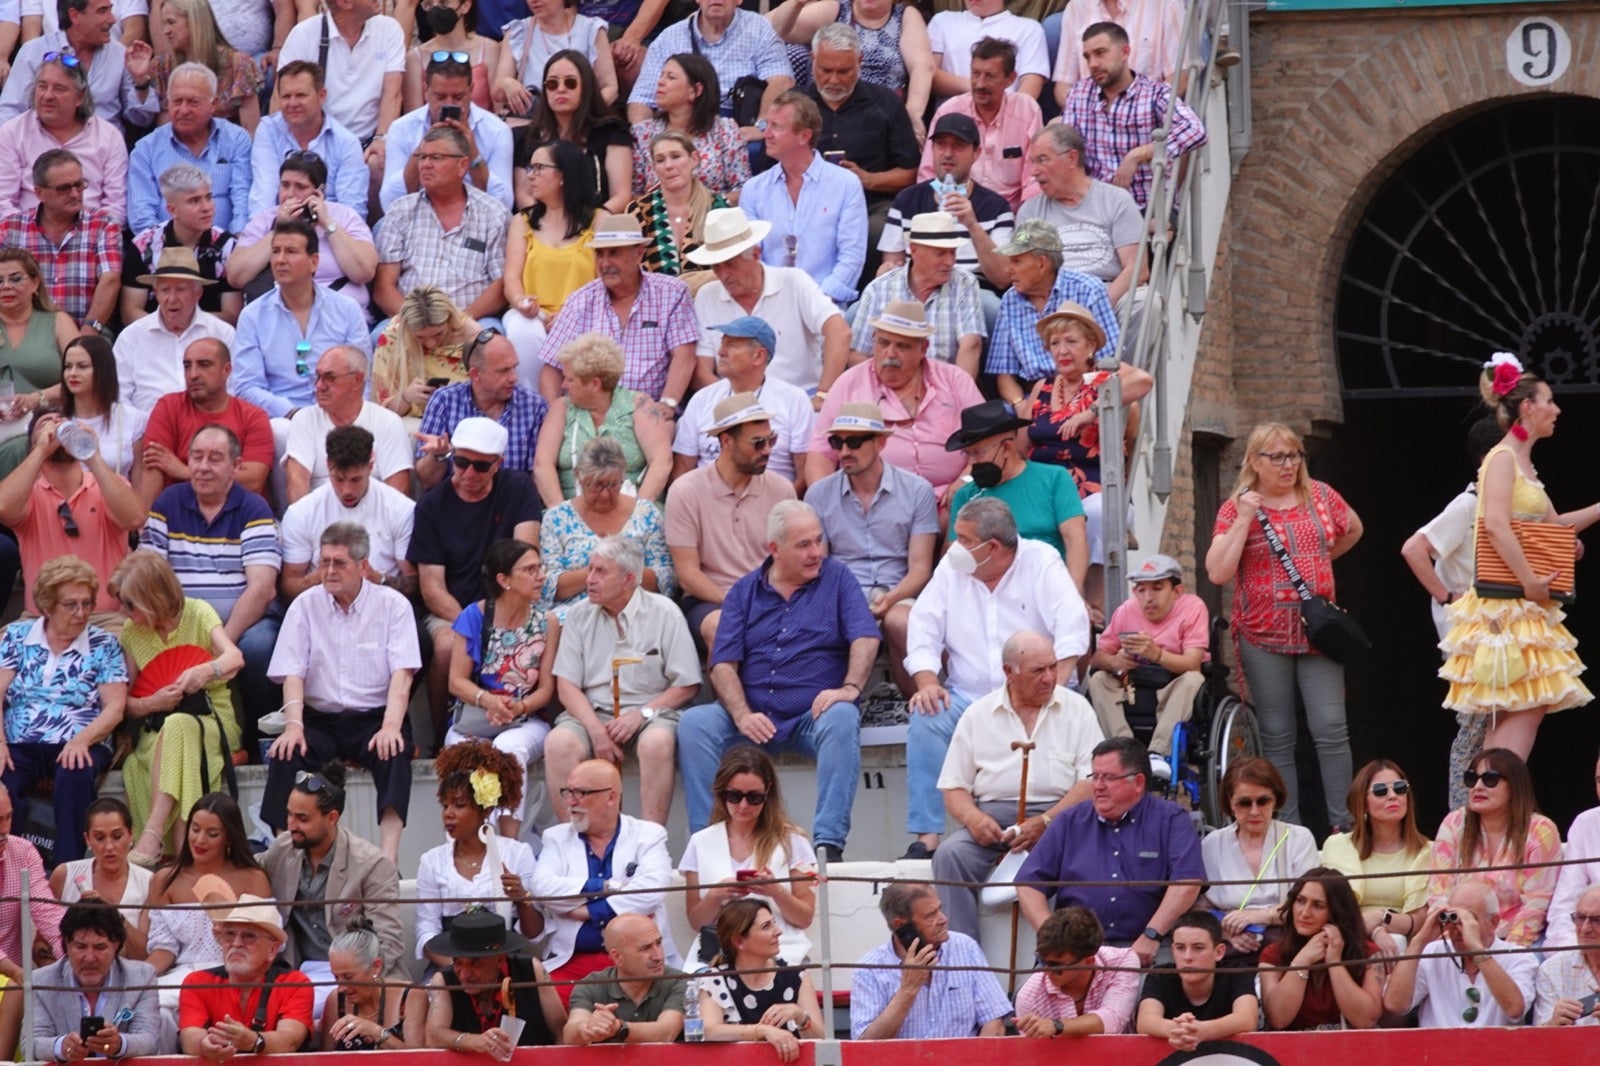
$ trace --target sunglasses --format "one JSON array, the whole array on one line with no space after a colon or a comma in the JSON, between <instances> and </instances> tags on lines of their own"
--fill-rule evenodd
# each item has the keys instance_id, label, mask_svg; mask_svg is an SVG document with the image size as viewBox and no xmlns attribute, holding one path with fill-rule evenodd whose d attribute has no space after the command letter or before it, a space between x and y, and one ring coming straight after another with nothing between
<instances>
[{"instance_id":1,"label":"sunglasses","mask_svg":"<svg viewBox=\"0 0 1600 1066\"><path fill-rule=\"evenodd\" d=\"M785 257L785 265L789 267L794 267L797 262L797 247L798 239L797 235L791 234L784 237Z\"/></svg>"},{"instance_id":2,"label":"sunglasses","mask_svg":"<svg viewBox=\"0 0 1600 1066\"><path fill-rule=\"evenodd\" d=\"M730 808L746 803L753 807L760 807L764 805L767 799L767 793L763 791L743 791L731 789L725 789L719 794L722 801Z\"/></svg>"},{"instance_id":3,"label":"sunglasses","mask_svg":"<svg viewBox=\"0 0 1600 1066\"><path fill-rule=\"evenodd\" d=\"M577 76L569 75L562 77L551 76L545 79L544 88L547 93L561 88L571 91L579 89L580 81Z\"/></svg>"},{"instance_id":4,"label":"sunglasses","mask_svg":"<svg viewBox=\"0 0 1600 1066\"><path fill-rule=\"evenodd\" d=\"M833 451L852 450L859 450L873 439L873 435L869 434L847 436L831 435L827 437L827 442Z\"/></svg>"},{"instance_id":5,"label":"sunglasses","mask_svg":"<svg viewBox=\"0 0 1600 1066\"><path fill-rule=\"evenodd\" d=\"M774 448L778 440L778 434L774 433L768 436L749 437L743 442L754 451L760 452Z\"/></svg>"},{"instance_id":6,"label":"sunglasses","mask_svg":"<svg viewBox=\"0 0 1600 1066\"><path fill-rule=\"evenodd\" d=\"M1462 777L1464 785L1468 788L1473 788L1481 782L1485 788L1492 789L1498 786L1505 777L1502 772L1495 770L1488 770L1481 773L1470 769L1463 772Z\"/></svg>"},{"instance_id":7,"label":"sunglasses","mask_svg":"<svg viewBox=\"0 0 1600 1066\"><path fill-rule=\"evenodd\" d=\"M299 771L296 776L295 787L309 794L320 795L329 790L330 784L325 777L319 774L307 771Z\"/></svg>"},{"instance_id":8,"label":"sunglasses","mask_svg":"<svg viewBox=\"0 0 1600 1066\"><path fill-rule=\"evenodd\" d=\"M283 157L283 162L307 163L323 163L322 157L316 151L301 149L292 149L286 151Z\"/></svg>"},{"instance_id":9,"label":"sunglasses","mask_svg":"<svg viewBox=\"0 0 1600 1066\"><path fill-rule=\"evenodd\" d=\"M49 185L41 187L47 190L58 193L82 192L88 187L89 183L86 179L80 179L76 181L63 183L56 185Z\"/></svg>"},{"instance_id":10,"label":"sunglasses","mask_svg":"<svg viewBox=\"0 0 1600 1066\"><path fill-rule=\"evenodd\" d=\"M1254 808L1268 808L1276 803L1275 797L1271 795L1263 795L1252 798L1241 797L1234 800L1232 805L1237 809L1244 810Z\"/></svg>"},{"instance_id":11,"label":"sunglasses","mask_svg":"<svg viewBox=\"0 0 1600 1066\"><path fill-rule=\"evenodd\" d=\"M295 371L298 376L305 377L310 375L309 357L311 352L311 345L307 340L296 343Z\"/></svg>"},{"instance_id":12,"label":"sunglasses","mask_svg":"<svg viewBox=\"0 0 1600 1066\"><path fill-rule=\"evenodd\" d=\"M1403 780L1397 780L1391 784L1382 782L1373 783L1370 790L1372 795L1379 798L1387 797L1392 789L1393 793L1396 797L1406 796L1410 790L1409 782Z\"/></svg>"},{"instance_id":13,"label":"sunglasses","mask_svg":"<svg viewBox=\"0 0 1600 1066\"><path fill-rule=\"evenodd\" d=\"M471 365L473 357L479 348L500 334L497 330L486 328L480 331L467 346L464 350L462 360L464 365Z\"/></svg>"},{"instance_id":14,"label":"sunglasses","mask_svg":"<svg viewBox=\"0 0 1600 1066\"><path fill-rule=\"evenodd\" d=\"M62 521L66 535L70 538L76 538L80 536L80 530L69 504L64 501L57 508L58 518Z\"/></svg>"},{"instance_id":15,"label":"sunglasses","mask_svg":"<svg viewBox=\"0 0 1600 1066\"><path fill-rule=\"evenodd\" d=\"M456 469L463 470L470 468L480 474L487 474L499 459L487 460L473 460L461 455L452 454L452 462Z\"/></svg>"},{"instance_id":16,"label":"sunglasses","mask_svg":"<svg viewBox=\"0 0 1600 1066\"><path fill-rule=\"evenodd\" d=\"M41 64L57 63L72 72L82 77L84 73L80 59L73 52L63 51L52 51L45 54L41 60Z\"/></svg>"},{"instance_id":17,"label":"sunglasses","mask_svg":"<svg viewBox=\"0 0 1600 1066\"><path fill-rule=\"evenodd\" d=\"M469 64L471 59L469 53L462 51L452 51L442 50L432 52L429 59L433 63L440 63L451 62L465 64Z\"/></svg>"},{"instance_id":18,"label":"sunglasses","mask_svg":"<svg viewBox=\"0 0 1600 1066\"><path fill-rule=\"evenodd\" d=\"M1462 1020L1469 1024L1475 1022L1479 1015L1479 1005L1481 1001L1481 990L1475 986L1468 986L1465 991L1469 1004L1462 1012Z\"/></svg>"}]
</instances>

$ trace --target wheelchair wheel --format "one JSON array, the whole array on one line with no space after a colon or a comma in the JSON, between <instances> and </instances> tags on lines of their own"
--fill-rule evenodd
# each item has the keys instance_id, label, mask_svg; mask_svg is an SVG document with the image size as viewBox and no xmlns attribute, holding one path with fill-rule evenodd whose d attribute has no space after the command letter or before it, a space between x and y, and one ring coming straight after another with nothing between
<instances>
[{"instance_id":1,"label":"wheelchair wheel","mask_svg":"<svg viewBox=\"0 0 1600 1066\"><path fill-rule=\"evenodd\" d=\"M1233 759L1260 753L1260 741L1258 728L1253 710L1236 696L1228 695L1216 705L1212 720L1210 741L1202 790L1205 815L1211 826L1225 825L1228 812L1221 809L1220 786L1223 777Z\"/></svg>"}]
</instances>

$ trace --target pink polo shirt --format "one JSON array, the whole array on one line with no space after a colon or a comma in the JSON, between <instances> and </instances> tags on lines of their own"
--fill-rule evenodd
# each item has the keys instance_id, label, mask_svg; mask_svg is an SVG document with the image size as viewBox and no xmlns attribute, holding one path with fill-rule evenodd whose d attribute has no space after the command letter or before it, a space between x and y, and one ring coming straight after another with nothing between
<instances>
[{"instance_id":1,"label":"pink polo shirt","mask_svg":"<svg viewBox=\"0 0 1600 1066\"><path fill-rule=\"evenodd\" d=\"M1185 15L1184 5L1177 0L1132 0L1119 4L1114 0L1074 0L1066 9L1061 30L1060 47L1055 63L1053 81L1070 86L1090 74L1082 55L1082 36L1089 26L1103 21L1116 22L1127 31L1131 50L1129 64L1132 70L1155 80L1170 81L1180 62L1179 48Z\"/></svg>"},{"instance_id":2,"label":"pink polo shirt","mask_svg":"<svg viewBox=\"0 0 1600 1066\"><path fill-rule=\"evenodd\" d=\"M33 161L48 150L61 149L70 150L80 163L88 185L83 194L85 210L107 209L120 222L125 221L127 210L126 188L128 165L128 152L121 131L105 120L93 115L78 134L63 142L42 127L36 113L30 109L0 126L0 215L32 209L39 203L32 178Z\"/></svg>"},{"instance_id":3,"label":"pink polo shirt","mask_svg":"<svg viewBox=\"0 0 1600 1066\"><path fill-rule=\"evenodd\" d=\"M972 377L954 365L929 359L923 365L924 394L914 419L906 410L896 393L882 384L876 373L875 362L870 359L845 371L832 386L815 423L810 451L822 453L837 461L837 453L827 446L828 429L842 404L866 402L878 404L886 423L895 430L881 453L886 462L922 476L934 486L937 495L962 474L967 462L962 451L946 452L944 443L960 426L961 410L984 402Z\"/></svg>"},{"instance_id":4,"label":"pink polo shirt","mask_svg":"<svg viewBox=\"0 0 1600 1066\"><path fill-rule=\"evenodd\" d=\"M715 584L726 592L736 581L758 567L767 557L767 516L774 504L796 498L792 481L770 472L752 477L743 490L733 490L722 478L713 462L676 479L669 488L665 508L665 534L668 547L692 548L697 551L702 572Z\"/></svg>"},{"instance_id":5,"label":"pink polo shirt","mask_svg":"<svg viewBox=\"0 0 1600 1066\"><path fill-rule=\"evenodd\" d=\"M1042 129L1042 117L1037 101L1024 93L1006 93L1000 110L993 124L986 124L976 113L970 92L952 97L939 107L928 129L932 132L941 116L949 113L960 114L973 118L979 129L981 145L971 173L973 179L1006 199L1013 211L1026 199L1038 193L1039 188L1027 163L1027 149L1032 137ZM933 139L931 135L924 145L918 176L920 182L935 178L933 160Z\"/></svg>"},{"instance_id":6,"label":"pink polo shirt","mask_svg":"<svg viewBox=\"0 0 1600 1066\"><path fill-rule=\"evenodd\" d=\"M64 499L41 474L30 492L28 515L15 527L26 588L26 612L39 614L34 598L34 579L45 562L62 555L75 555L90 565L100 577L95 612L116 612L120 605L107 587L110 574L129 552L128 531L117 524L111 514L93 474L85 470L80 488L67 501L80 536L68 537L64 518L58 512Z\"/></svg>"}]
</instances>

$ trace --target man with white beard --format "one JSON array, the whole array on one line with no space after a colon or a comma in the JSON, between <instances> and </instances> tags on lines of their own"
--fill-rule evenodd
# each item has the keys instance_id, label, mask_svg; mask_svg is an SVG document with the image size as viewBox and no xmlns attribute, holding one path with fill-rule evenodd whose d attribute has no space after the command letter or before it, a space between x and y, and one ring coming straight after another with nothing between
<instances>
[{"instance_id":1,"label":"man with white beard","mask_svg":"<svg viewBox=\"0 0 1600 1066\"><path fill-rule=\"evenodd\" d=\"M241 1054L293 1053L299 1050L312 1029L313 990L307 977L277 959L288 937L274 901L248 894L241 894L232 909L212 911L215 937L222 950L223 965L216 970L198 970L185 977L179 999L179 1037L181 1052L214 1063L223 1063Z\"/></svg>"}]
</instances>

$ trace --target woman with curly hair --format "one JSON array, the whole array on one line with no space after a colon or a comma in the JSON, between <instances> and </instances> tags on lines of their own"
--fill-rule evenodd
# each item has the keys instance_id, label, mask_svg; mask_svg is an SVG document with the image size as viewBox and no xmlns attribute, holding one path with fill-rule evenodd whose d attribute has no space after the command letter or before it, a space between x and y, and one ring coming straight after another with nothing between
<instances>
[{"instance_id":1,"label":"woman with curly hair","mask_svg":"<svg viewBox=\"0 0 1600 1066\"><path fill-rule=\"evenodd\" d=\"M530 940L539 937L545 923L528 890L535 877L535 856L528 844L496 835L487 823L496 810L521 804L525 773L517 758L480 739L446 747L435 760L442 820L447 841L422 855L417 872L416 954L438 969L451 965L451 958L425 951L428 940L447 929L452 919L472 905L488 906L515 924Z\"/></svg>"},{"instance_id":2,"label":"woman with curly hair","mask_svg":"<svg viewBox=\"0 0 1600 1066\"><path fill-rule=\"evenodd\" d=\"M1374 1028L1382 1013L1382 968L1365 963L1377 948L1366 936L1359 905L1344 874L1322 865L1308 870L1291 888L1280 911L1284 937L1261 951L1261 1001L1269 1030L1305 1030L1329 1028Z\"/></svg>"}]
</instances>

